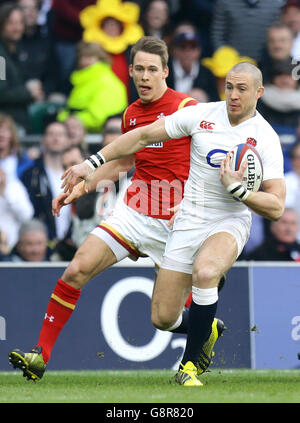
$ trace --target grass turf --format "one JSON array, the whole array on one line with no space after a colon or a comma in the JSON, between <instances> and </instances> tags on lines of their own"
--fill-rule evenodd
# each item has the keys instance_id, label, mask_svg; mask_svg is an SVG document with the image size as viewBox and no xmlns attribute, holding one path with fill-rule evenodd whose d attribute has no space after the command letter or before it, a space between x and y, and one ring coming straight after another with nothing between
<instances>
[{"instance_id":1,"label":"grass turf","mask_svg":"<svg viewBox=\"0 0 300 423\"><path fill-rule=\"evenodd\" d=\"M276 403L300 403L300 375L299 370L232 370L215 369L199 377L205 386L190 388L183 387L174 383L173 378L174 372L168 370L136 371L47 371L40 382L34 383L23 378L21 371L0 372L0 403L156 403Z\"/></svg>"}]
</instances>

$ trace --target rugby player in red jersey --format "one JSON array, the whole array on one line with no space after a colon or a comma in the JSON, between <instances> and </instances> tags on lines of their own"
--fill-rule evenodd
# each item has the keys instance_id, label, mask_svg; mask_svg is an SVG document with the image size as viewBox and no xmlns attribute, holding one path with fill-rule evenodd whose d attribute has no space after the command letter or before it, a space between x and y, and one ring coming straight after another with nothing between
<instances>
[{"instance_id":1,"label":"rugby player in red jersey","mask_svg":"<svg viewBox=\"0 0 300 423\"><path fill-rule=\"evenodd\" d=\"M74 310L82 289L89 280L110 266L128 256L136 260L140 256L149 256L158 267L161 262L170 228L168 223L172 215L169 209L180 203L183 195L184 184L188 177L190 156L190 136L161 143L153 144L138 152L134 156L108 163L98 169L89 182L89 190L95 189L98 181L105 179L118 180L120 172L129 171L135 163L135 172L124 198L124 202L119 202L107 219L94 229L81 246L57 283L51 296L36 347L26 354L20 350L11 350L9 357L12 364L23 371L24 376L35 381L40 380L43 375L57 337ZM127 108L123 115L122 131L126 132L137 127L147 125L160 118L171 114L183 107L197 104L197 100L168 88L166 82L168 74L168 53L166 43L154 37L142 37L131 50L131 63L129 71L137 89L139 99ZM213 346L225 327L222 321L215 319L211 333L199 359L199 369L204 372L210 364ZM176 332L187 333L188 312L180 325L180 329L176 326L166 329ZM53 213L57 216L67 194L62 195L54 202ZM79 190L79 196L85 193L82 180ZM46 316L54 316L51 322Z\"/></svg>"}]
</instances>

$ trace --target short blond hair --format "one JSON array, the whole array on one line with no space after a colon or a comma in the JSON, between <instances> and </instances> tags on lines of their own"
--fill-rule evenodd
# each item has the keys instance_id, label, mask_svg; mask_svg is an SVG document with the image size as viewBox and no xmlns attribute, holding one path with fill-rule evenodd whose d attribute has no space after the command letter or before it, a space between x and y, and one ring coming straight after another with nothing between
<instances>
[{"instance_id":1,"label":"short blond hair","mask_svg":"<svg viewBox=\"0 0 300 423\"><path fill-rule=\"evenodd\" d=\"M16 125L14 121L10 115L4 113L0 113L0 127L7 124L11 132L10 151L11 152L20 152L19 136Z\"/></svg>"},{"instance_id":2,"label":"short blond hair","mask_svg":"<svg viewBox=\"0 0 300 423\"><path fill-rule=\"evenodd\" d=\"M254 83L257 88L262 86L263 84L263 78L261 70L256 66L251 63L247 62L240 62L231 68L228 74L232 72L239 73L247 73L252 75Z\"/></svg>"},{"instance_id":3,"label":"short blond hair","mask_svg":"<svg viewBox=\"0 0 300 423\"><path fill-rule=\"evenodd\" d=\"M93 56L97 57L99 61L102 61L107 63L111 63L110 55L104 50L100 44L96 43L81 41L77 44L77 58L79 59L83 57L88 57Z\"/></svg>"}]
</instances>

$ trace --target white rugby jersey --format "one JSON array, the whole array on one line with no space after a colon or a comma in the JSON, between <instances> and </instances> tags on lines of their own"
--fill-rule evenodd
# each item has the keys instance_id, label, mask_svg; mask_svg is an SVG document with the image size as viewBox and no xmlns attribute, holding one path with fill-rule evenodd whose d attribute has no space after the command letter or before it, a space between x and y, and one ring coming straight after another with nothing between
<instances>
[{"instance_id":1,"label":"white rugby jersey","mask_svg":"<svg viewBox=\"0 0 300 423\"><path fill-rule=\"evenodd\" d=\"M226 154L238 144L247 142L256 148L260 155L263 165L263 180L283 178L283 155L278 135L257 110L255 116L235 126L231 126L228 117L225 100L219 102L201 103L195 106L186 107L165 118L165 129L170 138L179 138L191 134L191 157L189 177L185 185L184 198L181 215L186 211L190 217L198 218L199 214L207 220L226 217L237 213L246 215L250 213L246 205L234 199L226 190L220 180L220 165ZM197 222L193 221L192 227Z\"/></svg>"}]
</instances>

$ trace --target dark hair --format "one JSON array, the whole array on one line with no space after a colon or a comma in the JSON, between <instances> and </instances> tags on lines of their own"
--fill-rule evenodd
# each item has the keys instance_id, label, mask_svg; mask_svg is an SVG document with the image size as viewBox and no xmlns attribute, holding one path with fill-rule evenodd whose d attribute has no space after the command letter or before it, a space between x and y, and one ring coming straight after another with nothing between
<instances>
[{"instance_id":1,"label":"dark hair","mask_svg":"<svg viewBox=\"0 0 300 423\"><path fill-rule=\"evenodd\" d=\"M168 60L168 48L165 42L158 38L151 36L145 36L140 38L136 44L131 48L130 57L130 63L133 64L134 58L137 52L140 51L160 56L162 64L163 69L167 68Z\"/></svg>"},{"instance_id":2,"label":"dark hair","mask_svg":"<svg viewBox=\"0 0 300 423\"><path fill-rule=\"evenodd\" d=\"M83 158L86 158L87 156L87 154L81 146L82 145L77 144L76 145L72 145L68 147L64 150L63 149L62 155L71 151L75 149L79 150Z\"/></svg>"},{"instance_id":3,"label":"dark hair","mask_svg":"<svg viewBox=\"0 0 300 423\"><path fill-rule=\"evenodd\" d=\"M293 31L290 26L289 26L283 22L279 21L275 21L271 26L270 25L267 31L267 33L268 35L270 31L274 29L285 29L289 31L292 35L292 39L293 37Z\"/></svg>"},{"instance_id":4,"label":"dark hair","mask_svg":"<svg viewBox=\"0 0 300 423\"><path fill-rule=\"evenodd\" d=\"M275 76L284 75L292 75L292 72L295 66L291 63L290 59L288 59L274 64L272 70L272 77L274 78Z\"/></svg>"},{"instance_id":5,"label":"dark hair","mask_svg":"<svg viewBox=\"0 0 300 423\"><path fill-rule=\"evenodd\" d=\"M293 159L295 154L295 150L300 147L300 141L297 141L291 148L289 152L289 155L290 159Z\"/></svg>"},{"instance_id":6,"label":"dark hair","mask_svg":"<svg viewBox=\"0 0 300 423\"><path fill-rule=\"evenodd\" d=\"M0 6L0 37L2 37L2 35L3 29L8 19L13 11L17 10L21 12L23 17L22 9L15 3L11 2L6 2Z\"/></svg>"}]
</instances>

